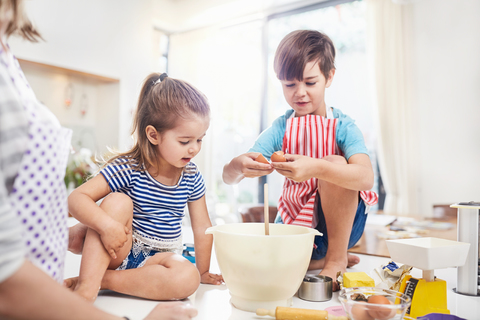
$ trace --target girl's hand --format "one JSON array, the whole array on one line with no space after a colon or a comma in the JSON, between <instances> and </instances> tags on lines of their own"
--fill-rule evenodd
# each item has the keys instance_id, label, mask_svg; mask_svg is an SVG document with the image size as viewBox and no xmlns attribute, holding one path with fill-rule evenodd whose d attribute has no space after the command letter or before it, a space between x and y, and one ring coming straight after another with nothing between
<instances>
[{"instance_id":1,"label":"girl's hand","mask_svg":"<svg viewBox=\"0 0 480 320\"><path fill-rule=\"evenodd\" d=\"M275 170L284 176L296 182L302 182L314 177L315 166L318 166L318 160L307 156L285 154L286 162L272 162L272 165Z\"/></svg>"},{"instance_id":2,"label":"girl's hand","mask_svg":"<svg viewBox=\"0 0 480 320\"><path fill-rule=\"evenodd\" d=\"M145 320L188 320L193 318L197 316L198 312L194 307L185 303L181 302L166 302L157 304L155 308L148 314Z\"/></svg>"},{"instance_id":3,"label":"girl's hand","mask_svg":"<svg viewBox=\"0 0 480 320\"><path fill-rule=\"evenodd\" d=\"M223 277L222 275L213 274L207 271L201 275L201 283L206 284L220 285L221 284L224 282Z\"/></svg>"},{"instance_id":4,"label":"girl's hand","mask_svg":"<svg viewBox=\"0 0 480 320\"><path fill-rule=\"evenodd\" d=\"M123 247L128 240L127 235L132 232L124 225L117 221L110 219L108 224L99 232L102 242L105 248L112 258L113 259L117 258L116 252Z\"/></svg>"}]
</instances>

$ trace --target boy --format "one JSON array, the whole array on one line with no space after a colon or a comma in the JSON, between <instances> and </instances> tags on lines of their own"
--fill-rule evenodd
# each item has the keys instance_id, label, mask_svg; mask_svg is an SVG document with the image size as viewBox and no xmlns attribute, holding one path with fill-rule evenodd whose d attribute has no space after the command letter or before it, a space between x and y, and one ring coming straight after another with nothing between
<instances>
[{"instance_id":1,"label":"boy","mask_svg":"<svg viewBox=\"0 0 480 320\"><path fill-rule=\"evenodd\" d=\"M370 191L374 182L374 175L362 134L351 118L343 114L340 110L326 106L324 99L325 89L331 85L335 72L335 49L329 37L317 31L299 30L288 34L280 43L275 55L274 69L281 83L285 99L292 108L275 120L273 124L261 134L249 152L235 158L223 168L223 181L228 184L236 184L246 177L257 177L269 174L275 170L286 177L282 193L279 200L277 222L315 228L324 234L322 238L317 235L309 269L322 269L321 274L335 279L338 271L345 272L347 267L353 266L359 262L359 258L346 252L360 239L365 226L367 207L377 202L377 195ZM267 164L256 162L255 158L261 153L268 158L275 152L280 150L284 151L287 162L274 162Z\"/></svg>"}]
</instances>

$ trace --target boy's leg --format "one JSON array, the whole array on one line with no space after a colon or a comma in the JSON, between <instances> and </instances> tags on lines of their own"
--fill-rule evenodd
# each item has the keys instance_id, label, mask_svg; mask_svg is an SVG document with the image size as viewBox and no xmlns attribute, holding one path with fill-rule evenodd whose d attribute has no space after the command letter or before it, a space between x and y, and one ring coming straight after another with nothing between
<instances>
[{"instance_id":1,"label":"boy's leg","mask_svg":"<svg viewBox=\"0 0 480 320\"><path fill-rule=\"evenodd\" d=\"M338 271L345 272L348 265L352 265L358 263L358 257L352 255L348 256L347 251L353 224L358 206L358 191L346 189L324 181L319 181L319 194L321 201L321 206L324 214L326 226L328 233L328 246L323 265L323 269L319 274L328 276L335 280ZM323 158L329 161L346 164L346 160L342 157L338 156L331 156ZM338 291L338 288L333 289Z\"/></svg>"},{"instance_id":2,"label":"boy's leg","mask_svg":"<svg viewBox=\"0 0 480 320\"><path fill-rule=\"evenodd\" d=\"M107 289L126 294L143 298L155 300L180 300L188 297L196 291L200 283L200 276L196 266L180 255L169 252L164 253L158 253L148 259L144 266L135 269L121 270L107 270L102 281L101 289Z\"/></svg>"},{"instance_id":3,"label":"boy's leg","mask_svg":"<svg viewBox=\"0 0 480 320\"><path fill-rule=\"evenodd\" d=\"M118 267L129 253L132 245L132 237L131 232L128 236L128 240L124 246L117 252L117 259L113 260L105 249L98 233L92 229L89 228L86 235L84 244L79 276L78 279L67 279L65 283L67 287L71 287L77 293L89 301L95 301L105 273L108 268L114 268ZM113 218L131 229L133 216L133 204L130 198L126 195L119 193L110 193L102 202L100 207Z\"/></svg>"}]
</instances>

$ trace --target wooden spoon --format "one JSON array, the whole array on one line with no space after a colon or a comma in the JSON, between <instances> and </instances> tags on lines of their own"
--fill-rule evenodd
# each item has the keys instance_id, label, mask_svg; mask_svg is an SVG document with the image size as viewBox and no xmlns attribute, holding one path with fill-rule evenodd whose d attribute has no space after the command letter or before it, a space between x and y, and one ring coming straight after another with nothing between
<instances>
[{"instance_id":1,"label":"wooden spoon","mask_svg":"<svg viewBox=\"0 0 480 320\"><path fill-rule=\"evenodd\" d=\"M264 185L264 215L265 231L265 235L269 235L269 213L268 194L268 185L266 182Z\"/></svg>"}]
</instances>

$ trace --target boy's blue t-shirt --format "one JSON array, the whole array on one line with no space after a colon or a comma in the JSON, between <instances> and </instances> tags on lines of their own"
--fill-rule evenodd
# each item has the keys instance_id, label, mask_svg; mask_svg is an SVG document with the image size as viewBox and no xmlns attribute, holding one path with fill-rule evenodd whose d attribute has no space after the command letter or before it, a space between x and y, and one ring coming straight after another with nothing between
<instances>
[{"instance_id":1,"label":"boy's blue t-shirt","mask_svg":"<svg viewBox=\"0 0 480 320\"><path fill-rule=\"evenodd\" d=\"M354 122L354 120L337 109L332 107L333 117L338 119L336 130L336 142L338 146L343 153L347 161L352 155L362 153L368 155L368 151L365 145L363 135ZM283 140L286 128L286 122L292 115L294 111L293 109L288 109L285 114L277 118L269 128L262 132L249 152L261 152L268 160L273 153L282 149Z\"/></svg>"}]
</instances>

